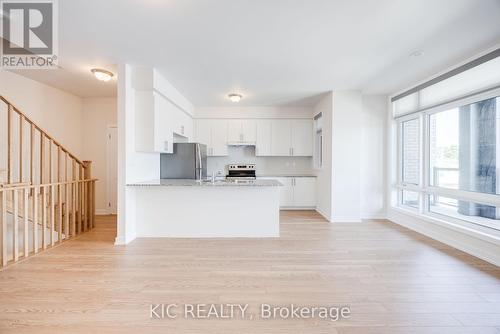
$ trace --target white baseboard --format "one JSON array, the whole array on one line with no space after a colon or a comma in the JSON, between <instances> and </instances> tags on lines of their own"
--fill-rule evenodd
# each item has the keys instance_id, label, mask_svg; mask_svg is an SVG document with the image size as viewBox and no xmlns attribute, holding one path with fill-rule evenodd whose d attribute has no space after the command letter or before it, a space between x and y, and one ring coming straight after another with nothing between
<instances>
[{"instance_id":1,"label":"white baseboard","mask_svg":"<svg viewBox=\"0 0 500 334\"><path fill-rule=\"evenodd\" d=\"M280 207L280 210L292 211L307 210L316 210L316 207Z\"/></svg>"},{"instance_id":2,"label":"white baseboard","mask_svg":"<svg viewBox=\"0 0 500 334\"><path fill-rule=\"evenodd\" d=\"M359 217L345 216L333 216L331 220L332 223L361 223L362 221L363 220Z\"/></svg>"},{"instance_id":3,"label":"white baseboard","mask_svg":"<svg viewBox=\"0 0 500 334\"><path fill-rule=\"evenodd\" d=\"M328 221L331 222L330 219L321 209L317 208L316 207L316 211Z\"/></svg>"},{"instance_id":4,"label":"white baseboard","mask_svg":"<svg viewBox=\"0 0 500 334\"><path fill-rule=\"evenodd\" d=\"M96 215L107 215L111 214L108 210L104 209L96 209L95 212Z\"/></svg>"},{"instance_id":5,"label":"white baseboard","mask_svg":"<svg viewBox=\"0 0 500 334\"><path fill-rule=\"evenodd\" d=\"M431 218L424 218L413 216L392 208L388 213L388 219L393 222L422 234L443 243L486 261L500 267L500 244L496 242L492 242L483 237L475 236L471 233L462 232L455 228L449 227L441 223L433 222Z\"/></svg>"},{"instance_id":6,"label":"white baseboard","mask_svg":"<svg viewBox=\"0 0 500 334\"><path fill-rule=\"evenodd\" d=\"M362 214L361 217L362 220L376 220L387 219L387 214L383 213L379 213L381 214Z\"/></svg>"},{"instance_id":7,"label":"white baseboard","mask_svg":"<svg viewBox=\"0 0 500 334\"><path fill-rule=\"evenodd\" d=\"M115 239L115 243L113 244L118 245L126 245L125 237L123 236L117 236Z\"/></svg>"},{"instance_id":8,"label":"white baseboard","mask_svg":"<svg viewBox=\"0 0 500 334\"><path fill-rule=\"evenodd\" d=\"M134 234L133 236L129 236L127 239L125 236L117 236L115 239L115 245L126 245L135 240L136 239L136 235Z\"/></svg>"}]
</instances>

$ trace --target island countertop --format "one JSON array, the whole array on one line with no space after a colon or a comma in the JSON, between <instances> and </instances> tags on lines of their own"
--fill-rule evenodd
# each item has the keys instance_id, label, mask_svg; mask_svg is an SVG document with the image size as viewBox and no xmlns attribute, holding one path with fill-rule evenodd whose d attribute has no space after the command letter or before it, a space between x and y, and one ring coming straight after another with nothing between
<instances>
[{"instance_id":1,"label":"island countertop","mask_svg":"<svg viewBox=\"0 0 500 334\"><path fill-rule=\"evenodd\" d=\"M154 186L177 187L193 186L194 187L276 187L283 186L279 181L275 180L262 179L250 180L239 181L217 180L215 182L207 181L202 181L190 179L156 179L146 181L134 182L126 185L129 186L141 187Z\"/></svg>"}]
</instances>

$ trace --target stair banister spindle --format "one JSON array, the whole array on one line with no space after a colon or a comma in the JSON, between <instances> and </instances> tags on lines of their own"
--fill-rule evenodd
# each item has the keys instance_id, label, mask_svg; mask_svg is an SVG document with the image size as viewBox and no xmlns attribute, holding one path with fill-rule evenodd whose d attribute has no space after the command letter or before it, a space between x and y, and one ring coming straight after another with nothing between
<instances>
[{"instance_id":1,"label":"stair banister spindle","mask_svg":"<svg viewBox=\"0 0 500 334\"><path fill-rule=\"evenodd\" d=\"M55 239L59 243L79 233L94 228L95 202L95 180L91 178L91 162L79 160L60 144L4 98L0 95L0 100L6 104L7 124L6 128L7 150L5 151L7 163L6 178L1 179L0 188L0 265L2 267L55 245ZM37 144L37 135L41 139Z\"/></svg>"}]
</instances>

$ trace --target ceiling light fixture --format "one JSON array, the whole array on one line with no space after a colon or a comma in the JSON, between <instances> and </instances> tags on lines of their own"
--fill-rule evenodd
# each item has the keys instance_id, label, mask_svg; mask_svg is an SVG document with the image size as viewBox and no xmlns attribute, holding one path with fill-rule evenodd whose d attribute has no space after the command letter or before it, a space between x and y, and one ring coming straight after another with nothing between
<instances>
[{"instance_id":1,"label":"ceiling light fixture","mask_svg":"<svg viewBox=\"0 0 500 334\"><path fill-rule=\"evenodd\" d=\"M242 99L242 95L240 94L236 94L232 93L234 94L229 94L228 97L231 101L236 103L240 101Z\"/></svg>"},{"instance_id":2,"label":"ceiling light fixture","mask_svg":"<svg viewBox=\"0 0 500 334\"><path fill-rule=\"evenodd\" d=\"M91 71L98 80L106 82L110 80L115 75L111 72L106 70L100 69L94 68L96 69L91 69Z\"/></svg>"},{"instance_id":3,"label":"ceiling light fixture","mask_svg":"<svg viewBox=\"0 0 500 334\"><path fill-rule=\"evenodd\" d=\"M411 58L416 58L424 55L424 51L421 50L417 50L413 52L408 56Z\"/></svg>"}]
</instances>

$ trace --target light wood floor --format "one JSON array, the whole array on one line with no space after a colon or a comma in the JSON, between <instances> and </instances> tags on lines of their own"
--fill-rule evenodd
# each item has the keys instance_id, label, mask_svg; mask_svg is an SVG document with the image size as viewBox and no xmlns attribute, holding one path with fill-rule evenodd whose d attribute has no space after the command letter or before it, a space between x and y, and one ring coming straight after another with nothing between
<instances>
[{"instance_id":1,"label":"light wood floor","mask_svg":"<svg viewBox=\"0 0 500 334\"><path fill-rule=\"evenodd\" d=\"M49 251L11 266L0 272L0 333L319 333L500 333L500 268L388 222L366 222L362 224L328 224L315 212L283 212L280 239L139 239L127 246L114 247L115 217L99 217L96 229ZM150 303L248 303L253 310L263 303L282 305L293 303L300 305L347 305L351 307L352 318L338 322L323 320L225 320L148 319Z\"/></svg>"}]
</instances>

